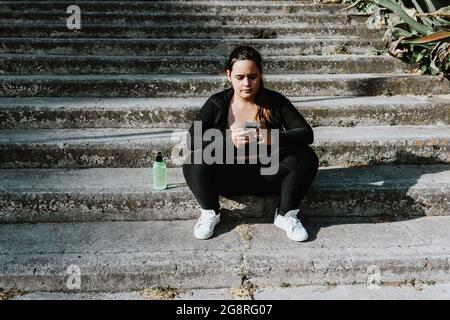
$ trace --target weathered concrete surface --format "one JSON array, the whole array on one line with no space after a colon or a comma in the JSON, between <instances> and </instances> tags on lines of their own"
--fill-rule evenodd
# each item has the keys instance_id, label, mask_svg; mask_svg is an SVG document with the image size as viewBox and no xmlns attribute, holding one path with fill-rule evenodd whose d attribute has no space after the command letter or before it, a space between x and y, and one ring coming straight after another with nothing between
<instances>
[{"instance_id":1,"label":"weathered concrete surface","mask_svg":"<svg viewBox=\"0 0 450 320\"><path fill-rule=\"evenodd\" d=\"M223 235L206 242L193 239L192 232L194 221L186 222L141 222L64 224L2 225L0 234L0 286L5 289L17 287L26 291L40 288L44 291L59 290L68 291L66 272L69 265L77 265L81 270L82 291L120 291L126 288L137 290L155 285L209 288L229 286L239 286L241 282L239 271L241 259L239 234L225 230Z\"/></svg>"},{"instance_id":2,"label":"weathered concrete surface","mask_svg":"<svg viewBox=\"0 0 450 320\"><path fill-rule=\"evenodd\" d=\"M161 191L153 190L152 170L148 168L99 169L68 170L62 169L14 169L0 170L0 222L5 223L30 222L67 222L141 220L173 220L198 218L200 210L198 203L186 184L181 168L168 169L168 189ZM373 222L390 221L417 216L450 215L450 165L428 165L424 166L383 166L363 168L334 168L320 169L313 184L302 203L302 212L307 217L335 217L343 219L353 219L362 218ZM277 196L259 196L244 195L238 196L219 197L224 216L264 217L271 218L279 201Z\"/></svg>"},{"instance_id":3,"label":"weathered concrete surface","mask_svg":"<svg viewBox=\"0 0 450 320\"><path fill-rule=\"evenodd\" d=\"M273 287L257 288L252 296L253 300L450 300L450 284L446 283L439 284L425 285L421 284L413 285L379 286L370 290L367 285L313 286L291 287L286 288L282 287ZM99 293L71 293L49 292L36 292L13 297L11 300L155 300L157 297L146 296L139 292ZM184 290L174 297L173 300L233 300L237 297L232 295L233 289L192 289Z\"/></svg>"},{"instance_id":4,"label":"weathered concrete surface","mask_svg":"<svg viewBox=\"0 0 450 320\"><path fill-rule=\"evenodd\" d=\"M136 292L103 293L102 292L96 293L69 293L39 292L31 293L20 295L14 296L8 300L147 300L140 293L135 291ZM197 290L201 291L209 289L198 289L196 290L194 289L197 294ZM214 288L210 291L215 291ZM223 288L218 290L224 290Z\"/></svg>"},{"instance_id":5,"label":"weathered concrete surface","mask_svg":"<svg viewBox=\"0 0 450 320\"><path fill-rule=\"evenodd\" d=\"M444 217L422 218L403 222L376 224L323 225L319 227L306 226L309 230L311 240L307 245L303 246L291 241L287 242L276 240L280 232L267 223L252 228L253 232L249 251L244 253L244 261L249 271L251 282L259 286L278 286L284 283L289 285L334 284L366 284L368 279L368 268L372 266L379 268L380 282L385 284L403 282L418 283L422 282L431 283L450 280L450 270L449 259L450 255L448 231L448 218Z\"/></svg>"},{"instance_id":6,"label":"weathered concrete surface","mask_svg":"<svg viewBox=\"0 0 450 320\"><path fill-rule=\"evenodd\" d=\"M314 146L322 166L333 166L342 165L349 166L393 163L416 164L447 163L450 159L449 139L450 133L448 126L417 126L361 126L348 128L332 127L315 127L316 136Z\"/></svg>"},{"instance_id":7,"label":"weathered concrete surface","mask_svg":"<svg viewBox=\"0 0 450 320\"><path fill-rule=\"evenodd\" d=\"M0 166L4 168L50 168L131 167L149 167L159 150L166 157L168 166L180 166L189 153L186 147L187 130L163 128L129 129L124 128L108 129L47 129L25 130L0 130ZM350 128L340 127L314 127L315 140L313 147L319 157L321 166L350 166L380 164L425 164L450 163L450 126L359 126Z\"/></svg>"},{"instance_id":8,"label":"weathered concrete surface","mask_svg":"<svg viewBox=\"0 0 450 320\"><path fill-rule=\"evenodd\" d=\"M178 75L6 75L0 76L0 94L4 97L40 97L44 96L93 97L204 97L229 87L228 81L225 76L203 75L189 75ZM370 74L273 74L264 76L268 88L290 95L321 96L325 95L346 96L406 95L411 94L417 95L446 94L450 93L450 81L445 78L442 82L435 76L420 76L409 74Z\"/></svg>"},{"instance_id":9,"label":"weathered concrete surface","mask_svg":"<svg viewBox=\"0 0 450 320\"><path fill-rule=\"evenodd\" d=\"M157 285L216 288L236 287L245 279L259 285L364 284L367 280L367 267L375 264L381 269L381 280L384 284L449 282L449 217L427 217L416 220L375 225L315 224L309 220L304 221L314 241L295 245L270 224L254 223L236 226L236 222L222 223L217 230L219 235L207 242L193 240L192 229L195 221L169 221L66 224L0 225L0 287L42 291L69 291L67 267L74 264L82 267L82 291L113 291L136 290ZM2 52L61 54L158 55L227 55L235 43L253 42L261 46L263 55L332 54L338 52L367 53L380 44L382 30L366 30L349 25L334 29L331 25L309 26L276 25L255 27L223 26L140 26L123 28L127 22L110 22L110 26L85 24L80 32L68 32L64 25L54 29L53 25L1 26L0 34L26 38L2 40ZM30 219L48 221L56 217L62 221L108 219L144 219L150 216L185 218L180 207L192 215L199 212L185 186L183 192L177 188L157 194L143 187L124 192L123 180L131 187L135 182L128 177L105 171L102 179L95 180L94 171L77 172L71 177L60 171L47 180L45 169L30 178L30 171L20 171L21 179L11 179L18 171L4 171L18 192L2 193L5 219ZM355 216L374 216L379 223L398 216L448 214L448 166L428 166L405 171L403 166L382 174L357 175L355 170L350 183L341 183L349 176L346 171L329 171L320 189L312 192L308 199L311 215L323 212L338 216L345 212L349 221L356 222ZM2 163L20 166L113 166L121 163L127 166L149 166L155 150L168 152L173 145L167 142L173 131L160 129L149 134L142 131L109 131L86 130L81 136L79 131L52 131L30 138L36 131L19 136L20 131L3 133ZM0 95L7 97L65 96L104 97L159 97L206 96L226 85L219 77L167 76L26 76L0 77ZM332 165L334 161L348 165L398 162L409 163L448 162L448 127L432 128L396 129L380 134L375 130L391 130L384 127L346 131L353 139L348 141L331 128L317 145L322 165ZM432 77L389 75L354 75L322 76L272 75L267 77L269 87L289 95L350 95L369 96L403 94L425 95L450 92L448 81L441 82ZM206 2L172 3L122 3L105 1L84 3L83 9L101 12L110 10L142 12L269 13L293 14L304 11L333 14L345 6L281 3L246 3L218 5ZM10 10L34 13L43 11L62 12L73 2L21 2L1 3L6 16ZM180 36L207 37L211 40L187 39L116 39L116 37ZM28 39L26 35L56 37L104 36L112 39ZM262 204L249 197L250 207L258 215L269 207L269 197ZM266 38L306 36L311 39L272 40ZM141 186L151 185L151 176L139 176ZM232 40L216 39L224 36L260 38L256 40L236 39ZM37 185L55 182L49 193L48 185L36 193ZM105 181L115 182L115 193L105 188ZM396 177L396 183L385 182L390 173ZM236 208L242 209L242 202L228 202ZM332 195L325 199L322 194L327 191ZM333 145L326 144L337 135ZM30 179L38 183L24 185ZM365 137L356 142L354 137Z\"/></svg>"},{"instance_id":10,"label":"weathered concrete surface","mask_svg":"<svg viewBox=\"0 0 450 320\"><path fill-rule=\"evenodd\" d=\"M0 286L6 290L17 289L28 291L72 291L66 286L69 275L66 271L69 265L78 265L81 272L81 291L121 291L138 290L156 285L180 288L226 288L240 286L240 280L245 278L259 287L289 285L366 284L371 273L366 270L370 265L379 267L380 283L385 285L404 283L425 284L448 283L450 279L449 217L427 217L409 221L379 224L349 224L339 225L305 224L313 240L303 243L297 243L288 239L285 234L271 224L251 223L247 227L247 232L243 238L237 223L221 223L217 229L217 235L207 241L195 240L191 232L196 220L181 222L131 222L68 224L0 225Z\"/></svg>"},{"instance_id":11,"label":"weathered concrete surface","mask_svg":"<svg viewBox=\"0 0 450 320\"><path fill-rule=\"evenodd\" d=\"M45 129L68 128L189 128L207 98L55 98L0 98L0 128L7 129ZM349 127L361 125L425 125L450 125L450 95L438 95L429 97L421 96L384 96L362 97L288 97L311 126L334 126Z\"/></svg>"},{"instance_id":12,"label":"weathered concrete surface","mask_svg":"<svg viewBox=\"0 0 450 320\"><path fill-rule=\"evenodd\" d=\"M226 57L211 57L155 56L151 57L145 56L85 56L18 54L0 54L0 74L102 74L162 74L185 73L201 73L220 74L225 72ZM302 56L296 57L288 56L266 57L264 64L264 72L272 74L291 73L307 74L366 73L378 73L382 72L403 73L407 67L399 60L385 55L375 56L339 54L330 56Z\"/></svg>"},{"instance_id":13,"label":"weathered concrete surface","mask_svg":"<svg viewBox=\"0 0 450 320\"><path fill-rule=\"evenodd\" d=\"M403 285L370 287L362 285L320 286L310 286L294 288L269 288L257 289L254 294L254 300L450 300L450 283L439 284L427 285L422 284L414 285Z\"/></svg>"},{"instance_id":14,"label":"weathered concrete surface","mask_svg":"<svg viewBox=\"0 0 450 320\"><path fill-rule=\"evenodd\" d=\"M253 13L250 15L247 13L192 13L188 14L181 12L162 12L158 13L140 12L107 11L95 12L91 11L85 12L83 9L83 22L88 24L99 23L109 24L116 23L133 23L141 25L176 24L197 23L201 25L267 24L284 24L291 23L296 25L313 24L318 24L363 25L370 15L358 14L347 14L338 12L331 14L316 12L280 13ZM5 24L30 24L34 23L47 24L59 22L65 24L67 20L67 16L62 16L60 12L36 11L12 11L0 17L0 23Z\"/></svg>"},{"instance_id":15,"label":"weathered concrete surface","mask_svg":"<svg viewBox=\"0 0 450 320\"><path fill-rule=\"evenodd\" d=\"M275 3L256 1L249 1L244 3L197 1L181 2L177 1L157 2L144 1L135 3L127 1L122 2L112 1L83 1L83 10L94 12L121 11L149 12L152 13L174 12L195 13L201 12L208 13L289 13L316 12L332 14L347 6L340 4L323 4L301 3L294 3L290 1L278 1ZM59 12L65 12L68 6L74 3L67 1L58 1L57 3L50 1L8 1L2 3L2 8L6 14L9 10L20 10L32 12L36 11ZM359 12L354 8L346 12L350 14Z\"/></svg>"},{"instance_id":16,"label":"weathered concrete surface","mask_svg":"<svg viewBox=\"0 0 450 320\"><path fill-rule=\"evenodd\" d=\"M192 56L202 55L219 56L226 56L238 45L250 45L254 47L264 56L275 55L288 55L292 56L303 55L324 55L335 54L344 48L348 53L357 54L371 54L375 50L385 51L383 41L375 39L353 39L346 37L320 38L322 37L286 39L102 39L86 38L82 39L72 38L4 38L0 38L2 44L0 52L7 53L29 53L52 54L87 55L150 55L171 56L175 55Z\"/></svg>"},{"instance_id":17,"label":"weathered concrete surface","mask_svg":"<svg viewBox=\"0 0 450 320\"><path fill-rule=\"evenodd\" d=\"M75 129L41 130L41 132L29 130L20 131L14 130L0 131L0 161L6 168L8 163L13 166L34 166L45 167L49 166L70 167L74 166L91 167L114 167L123 165L130 167L150 166L159 150L165 155L170 153L177 148L183 148L182 140L186 135L186 130L178 129L158 129L91 129L79 130ZM183 160L178 160L174 157L175 162L171 161L169 165L181 164Z\"/></svg>"},{"instance_id":18,"label":"weathered concrete surface","mask_svg":"<svg viewBox=\"0 0 450 320\"><path fill-rule=\"evenodd\" d=\"M84 38L88 37L95 38L181 38L202 38L215 39L219 38L238 39L246 38L267 39L272 39L276 38L281 39L297 37L331 36L346 36L352 38L361 37L366 38L376 38L381 39L383 34L383 30L373 29L368 29L364 26L344 25L294 25L290 24L270 25L260 24L262 25L220 25L208 26L191 24L175 25L156 25L158 26L119 24L83 24L82 28L78 30L69 30L65 24L57 24L54 23L45 25L36 24L16 25L0 25L0 34L5 37L57 37Z\"/></svg>"},{"instance_id":19,"label":"weathered concrete surface","mask_svg":"<svg viewBox=\"0 0 450 320\"><path fill-rule=\"evenodd\" d=\"M412 125L439 124L444 125L450 123L450 95L435 96L390 96L356 97L292 97L291 101L305 117L312 126L340 126L349 127L361 125Z\"/></svg>"}]
</instances>

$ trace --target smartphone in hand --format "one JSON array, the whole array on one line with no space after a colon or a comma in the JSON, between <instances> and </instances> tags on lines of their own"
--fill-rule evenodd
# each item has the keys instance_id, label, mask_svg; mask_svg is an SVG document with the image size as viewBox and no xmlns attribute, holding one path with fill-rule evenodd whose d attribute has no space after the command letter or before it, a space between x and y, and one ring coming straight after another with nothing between
<instances>
[{"instance_id":1,"label":"smartphone in hand","mask_svg":"<svg viewBox=\"0 0 450 320\"><path fill-rule=\"evenodd\" d=\"M261 127L261 124L258 122L244 122L243 128L248 130L251 131L255 131Z\"/></svg>"},{"instance_id":2,"label":"smartphone in hand","mask_svg":"<svg viewBox=\"0 0 450 320\"><path fill-rule=\"evenodd\" d=\"M258 131L258 130L261 126L262 125L258 122L244 122L243 127L243 128L249 132L249 137L250 141L258 141L257 135Z\"/></svg>"}]
</instances>

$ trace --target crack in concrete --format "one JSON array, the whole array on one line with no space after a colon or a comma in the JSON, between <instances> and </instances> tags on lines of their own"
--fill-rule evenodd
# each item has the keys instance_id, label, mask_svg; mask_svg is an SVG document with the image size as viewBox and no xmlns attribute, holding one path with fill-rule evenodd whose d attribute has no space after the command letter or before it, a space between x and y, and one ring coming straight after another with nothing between
<instances>
[{"instance_id":1,"label":"crack in concrete","mask_svg":"<svg viewBox=\"0 0 450 320\"><path fill-rule=\"evenodd\" d=\"M244 253L241 256L241 261L238 274L241 278L241 284L239 288L231 288L229 292L231 299L237 299L254 300L254 294L256 290L257 286L256 286L250 281L251 272L248 267L247 263L247 259Z\"/></svg>"},{"instance_id":2,"label":"crack in concrete","mask_svg":"<svg viewBox=\"0 0 450 320\"><path fill-rule=\"evenodd\" d=\"M237 299L254 300L254 292L256 291L256 287L251 281L251 277L252 273L248 266L247 261L247 257L245 253L251 249L251 241L253 237L253 232L251 225L245 222L244 218L240 218L240 223L235 230L239 237L239 241L242 246L238 249L241 253L240 259L240 263L238 269L238 276L240 276L241 284L239 288L234 288L230 289L229 294L232 299Z\"/></svg>"}]
</instances>

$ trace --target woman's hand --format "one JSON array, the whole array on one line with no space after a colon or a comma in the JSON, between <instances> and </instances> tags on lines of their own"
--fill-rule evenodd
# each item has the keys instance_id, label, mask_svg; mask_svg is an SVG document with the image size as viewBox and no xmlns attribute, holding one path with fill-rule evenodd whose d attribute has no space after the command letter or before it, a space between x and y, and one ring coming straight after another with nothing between
<instances>
[{"instance_id":1,"label":"woman's hand","mask_svg":"<svg viewBox=\"0 0 450 320\"><path fill-rule=\"evenodd\" d=\"M232 130L231 136L233 143L236 147L236 148L240 148L246 144L247 144L252 141L256 141L256 133L253 133L245 129L241 128L236 128L238 129Z\"/></svg>"},{"instance_id":2,"label":"woman's hand","mask_svg":"<svg viewBox=\"0 0 450 320\"><path fill-rule=\"evenodd\" d=\"M266 129L259 129L258 132L258 136L257 134L258 140L258 144L262 144L271 145L271 134L270 130Z\"/></svg>"}]
</instances>

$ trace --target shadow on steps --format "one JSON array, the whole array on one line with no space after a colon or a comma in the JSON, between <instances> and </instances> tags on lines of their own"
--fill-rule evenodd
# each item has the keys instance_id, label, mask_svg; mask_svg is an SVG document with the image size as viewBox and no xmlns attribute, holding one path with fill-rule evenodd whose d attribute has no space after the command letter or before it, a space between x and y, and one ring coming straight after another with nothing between
<instances>
[{"instance_id":1,"label":"shadow on steps","mask_svg":"<svg viewBox=\"0 0 450 320\"><path fill-rule=\"evenodd\" d=\"M448 207L448 193L446 188L436 184L441 179L446 178L437 174L450 171L448 165L383 166L383 165L367 167L333 168L320 170L315 181L301 204L299 217L310 235L309 241L315 240L321 228L325 228L332 225L357 224L369 224L386 223L410 220L426 216L447 215L450 211ZM275 208L279 205L279 196L269 196L275 201L267 201L267 197L262 197L261 201L266 201L263 215L249 217L249 208L231 210L221 207L221 224L217 227L216 236L229 232L244 224L264 223L273 224ZM405 157L410 160L414 158L414 163L428 163L431 159L410 154L403 154L399 157ZM225 197L239 203L240 196ZM360 171L368 168L372 171L359 176ZM315 186L320 185L320 190Z\"/></svg>"}]
</instances>

